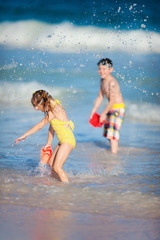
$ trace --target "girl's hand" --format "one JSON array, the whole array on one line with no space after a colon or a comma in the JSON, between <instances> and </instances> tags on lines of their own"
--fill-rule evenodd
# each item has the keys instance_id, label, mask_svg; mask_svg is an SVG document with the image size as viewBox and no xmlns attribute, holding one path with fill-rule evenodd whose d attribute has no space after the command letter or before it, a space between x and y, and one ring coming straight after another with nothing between
<instances>
[{"instance_id":1,"label":"girl's hand","mask_svg":"<svg viewBox=\"0 0 160 240\"><path fill-rule=\"evenodd\" d=\"M20 140L24 141L26 138L26 136L22 136L18 138L15 140L16 145L18 143L19 143Z\"/></svg>"},{"instance_id":2,"label":"girl's hand","mask_svg":"<svg viewBox=\"0 0 160 240\"><path fill-rule=\"evenodd\" d=\"M51 145L47 144L44 146L45 151L47 147L51 147Z\"/></svg>"}]
</instances>

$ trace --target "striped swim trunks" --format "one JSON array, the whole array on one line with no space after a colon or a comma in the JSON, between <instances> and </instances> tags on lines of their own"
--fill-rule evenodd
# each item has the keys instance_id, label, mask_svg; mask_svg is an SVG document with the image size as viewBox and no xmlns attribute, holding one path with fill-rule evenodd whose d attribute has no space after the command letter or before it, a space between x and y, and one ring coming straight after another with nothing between
<instances>
[{"instance_id":1,"label":"striped swim trunks","mask_svg":"<svg viewBox=\"0 0 160 240\"><path fill-rule=\"evenodd\" d=\"M117 141L119 141L119 135L121 126L124 118L125 112L125 107L117 108L119 104L117 104L112 107L112 108L107 114L107 122L108 123L104 124L104 129L103 136L107 138L108 139L113 139Z\"/></svg>"}]
</instances>

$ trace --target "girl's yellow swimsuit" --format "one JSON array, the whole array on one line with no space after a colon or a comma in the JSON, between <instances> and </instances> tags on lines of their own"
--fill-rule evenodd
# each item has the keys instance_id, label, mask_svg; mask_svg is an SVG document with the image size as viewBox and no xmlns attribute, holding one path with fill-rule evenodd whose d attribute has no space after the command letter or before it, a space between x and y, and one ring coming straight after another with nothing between
<instances>
[{"instance_id":1,"label":"girl's yellow swimsuit","mask_svg":"<svg viewBox=\"0 0 160 240\"><path fill-rule=\"evenodd\" d=\"M66 122L65 121L61 121L55 118L53 118L50 122L50 123L52 126L54 130L55 131L60 144L63 143L69 143L75 147L76 143L74 135L72 131L74 129L74 125L72 121L71 120ZM55 101L55 103L60 104L60 103L57 99L53 101ZM69 125L70 125L70 128L66 126Z\"/></svg>"}]
</instances>

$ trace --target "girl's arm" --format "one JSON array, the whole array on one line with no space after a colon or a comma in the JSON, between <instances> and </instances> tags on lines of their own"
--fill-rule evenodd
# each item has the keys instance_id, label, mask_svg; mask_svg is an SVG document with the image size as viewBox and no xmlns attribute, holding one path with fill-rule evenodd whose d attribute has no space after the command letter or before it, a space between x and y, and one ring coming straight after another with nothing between
<instances>
[{"instance_id":1,"label":"girl's arm","mask_svg":"<svg viewBox=\"0 0 160 240\"><path fill-rule=\"evenodd\" d=\"M53 139L54 135L54 131L52 126L50 125L48 132L48 136L47 145L46 143L45 147L50 146L51 146Z\"/></svg>"},{"instance_id":2,"label":"girl's arm","mask_svg":"<svg viewBox=\"0 0 160 240\"><path fill-rule=\"evenodd\" d=\"M24 141L26 138L28 136L35 133L36 132L43 128L49 121L48 115L44 117L39 123L34 126L20 137L16 139L15 143L16 142L17 144L20 140Z\"/></svg>"}]
</instances>

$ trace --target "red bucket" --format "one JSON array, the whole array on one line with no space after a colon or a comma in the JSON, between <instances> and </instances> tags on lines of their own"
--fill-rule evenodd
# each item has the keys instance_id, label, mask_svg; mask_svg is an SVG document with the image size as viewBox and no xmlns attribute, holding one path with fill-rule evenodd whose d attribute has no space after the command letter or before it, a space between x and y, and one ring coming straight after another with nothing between
<instances>
[{"instance_id":1,"label":"red bucket","mask_svg":"<svg viewBox=\"0 0 160 240\"><path fill-rule=\"evenodd\" d=\"M48 147L42 147L41 152L41 161L42 163L46 163L47 164L48 163L50 158L51 158L52 154L52 150L51 146L46 146Z\"/></svg>"},{"instance_id":2,"label":"red bucket","mask_svg":"<svg viewBox=\"0 0 160 240\"><path fill-rule=\"evenodd\" d=\"M100 122L100 115L96 113L94 113L92 117L89 121L90 124L95 127L102 127L103 125L106 121Z\"/></svg>"}]
</instances>

